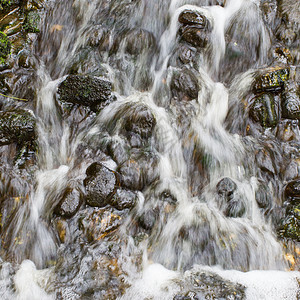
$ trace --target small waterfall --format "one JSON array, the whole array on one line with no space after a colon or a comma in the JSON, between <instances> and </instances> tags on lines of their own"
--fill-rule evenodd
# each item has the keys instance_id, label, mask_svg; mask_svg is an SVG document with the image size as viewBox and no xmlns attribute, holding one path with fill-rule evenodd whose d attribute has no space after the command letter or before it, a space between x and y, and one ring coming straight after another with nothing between
<instances>
[{"instance_id":1,"label":"small waterfall","mask_svg":"<svg viewBox=\"0 0 300 300\"><path fill-rule=\"evenodd\" d=\"M119 1L59 0L46 2L41 31L34 45L37 81L31 83L36 94L32 108L36 121L36 167L31 184L15 186L27 197L19 202L4 228L2 243L4 261L0 273L0 295L7 299L199 299L178 297L199 274L214 274L209 278L219 278L239 289L245 288L245 299L275 299L274 288L282 299L296 299L300 272L286 272L289 266L282 242L277 239L270 211L282 205L280 176L262 175L255 144L261 143L272 128L259 138L240 133L248 119L242 106L253 92L258 69L270 65L274 36L262 17L261 0L231 0L221 1L197 0ZM117 179L115 189L135 193L137 202L131 210L121 209L117 212L108 205L87 205L86 181L90 167L96 164L103 166ZM61 100L58 90L69 75L84 76L112 82L112 100L98 110L76 103L69 106ZM55 209L71 188L79 192L80 210L71 217L60 218ZM270 191L270 207L262 209L256 199L262 180ZM129 135L134 118L149 128L149 132ZM122 168L128 168L138 187L134 189L124 183ZM113 146L120 147L121 159L111 154ZM5 269L16 268L7 276L13 280L7 284ZM120 221L120 227L109 224L111 219ZM111 291L120 284L118 297ZM266 293L260 281L266 280ZM148 116L145 122L139 114ZM141 174L137 181L134 172ZM87 238L81 237L85 229ZM106 232L107 223L111 228Z\"/></svg>"}]
</instances>

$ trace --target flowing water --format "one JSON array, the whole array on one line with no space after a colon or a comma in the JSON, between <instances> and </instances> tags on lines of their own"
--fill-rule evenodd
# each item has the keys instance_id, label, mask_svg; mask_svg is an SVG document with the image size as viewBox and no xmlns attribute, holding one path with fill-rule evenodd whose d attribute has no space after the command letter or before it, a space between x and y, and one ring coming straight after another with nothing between
<instances>
[{"instance_id":1,"label":"flowing water","mask_svg":"<svg viewBox=\"0 0 300 300\"><path fill-rule=\"evenodd\" d=\"M4 238L5 254L2 264L0 292L2 299L115 299L102 293L106 288L101 263L92 280L86 280L94 266L88 264L106 242L99 241L91 246L77 245L78 250L68 244L77 233L73 226L67 229L65 245L59 242L51 224L53 211L66 187L71 183L83 181L87 166L94 160L79 147L97 147L113 140L123 143L122 122L141 106L149 108L157 121L146 151L155 156L156 165L147 165L157 179L138 193L138 202L119 228L119 259L126 287L120 299L171 299L181 290L177 283L197 271L210 272L245 286L247 299L297 299L299 272L287 272L289 267L284 255L283 245L276 237L270 218L265 217L254 198L261 179L255 156L255 139L238 135L238 129L244 121L236 105L251 90L255 76L255 69L269 64L272 35L264 23L258 0L229 0L223 5L217 1L193 0L143 0L135 1L77 0L53 1L46 2L40 34L35 43L36 81L32 83L36 96L33 112L37 119L37 166L32 183L16 183L27 199L21 202L5 230ZM209 46L197 55L194 62L187 63L185 67L192 69L201 88L195 101L170 101L172 74L181 68L174 56L182 50L178 33L179 27L178 16L185 10L199 12L207 18L211 27ZM91 119L78 116L63 117L57 102L56 88L75 67L79 73L102 77L113 83L116 100ZM230 177L237 185L236 200L242 202L244 214L238 217L225 217L224 204L216 192L216 184L224 177ZM143 29L151 33L152 44L140 48L138 54L128 54L129 31ZM226 64L226 35L246 46L247 51L238 63ZM147 234L141 233L137 227L138 220L156 214L156 222ZM88 44L95 33L104 46L96 52ZM100 160L112 169L117 170L117 163L106 156ZM277 195L276 178L268 183L276 203ZM60 262L68 247L72 247L71 259ZM68 276L74 271L71 266L64 270L68 264L76 264L77 274ZM90 297L79 293L90 289ZM162 203L162 195L171 200ZM141 241L137 243L135 236L140 236ZM103 264L104 271L109 266Z\"/></svg>"}]
</instances>

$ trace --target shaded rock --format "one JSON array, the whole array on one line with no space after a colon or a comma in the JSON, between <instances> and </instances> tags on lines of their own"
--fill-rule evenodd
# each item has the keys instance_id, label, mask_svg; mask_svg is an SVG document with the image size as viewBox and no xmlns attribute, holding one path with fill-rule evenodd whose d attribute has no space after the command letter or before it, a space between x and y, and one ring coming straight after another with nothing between
<instances>
[{"instance_id":1,"label":"shaded rock","mask_svg":"<svg viewBox=\"0 0 300 300\"><path fill-rule=\"evenodd\" d=\"M286 199L289 199L292 204L295 203L299 203L300 201L300 179L298 178L296 179L291 181L287 184L285 188L284 195Z\"/></svg>"},{"instance_id":2,"label":"shaded rock","mask_svg":"<svg viewBox=\"0 0 300 300\"><path fill-rule=\"evenodd\" d=\"M127 143L122 143L119 141L111 141L108 145L107 147L108 155L110 155L112 159L120 165L129 159L129 145L125 144Z\"/></svg>"},{"instance_id":3,"label":"shaded rock","mask_svg":"<svg viewBox=\"0 0 300 300\"><path fill-rule=\"evenodd\" d=\"M187 25L182 27L181 27L179 32L182 40L183 40L196 47L205 48L207 45L209 40L209 36L208 32L201 27L199 27L195 25L191 26Z\"/></svg>"},{"instance_id":4,"label":"shaded rock","mask_svg":"<svg viewBox=\"0 0 300 300\"><path fill-rule=\"evenodd\" d=\"M62 199L55 209L55 212L60 216L69 218L75 215L76 213L79 209L82 202L82 197L81 192L78 190L80 189L68 187L62 197Z\"/></svg>"},{"instance_id":5,"label":"shaded rock","mask_svg":"<svg viewBox=\"0 0 300 300\"><path fill-rule=\"evenodd\" d=\"M225 178L224 178L220 181L218 183L216 187L218 195L222 197L228 201L233 198L233 193L236 191L237 187L236 183L231 179L227 177Z\"/></svg>"},{"instance_id":6,"label":"shaded rock","mask_svg":"<svg viewBox=\"0 0 300 300\"><path fill-rule=\"evenodd\" d=\"M116 192L112 198L110 202L110 204L119 210L122 210L128 208L133 208L137 200L137 195L136 193L129 190L127 190L119 188L119 189L116 190Z\"/></svg>"},{"instance_id":7,"label":"shaded rock","mask_svg":"<svg viewBox=\"0 0 300 300\"><path fill-rule=\"evenodd\" d=\"M224 212L225 216L235 218L242 217L245 213L246 209L245 204L243 200L240 196L237 196L230 200L227 204L227 206Z\"/></svg>"},{"instance_id":8,"label":"shaded rock","mask_svg":"<svg viewBox=\"0 0 300 300\"><path fill-rule=\"evenodd\" d=\"M191 62L192 61L196 54L196 48L192 47L189 47L185 45L182 45L179 50L178 52L178 56L180 60L183 64L187 64Z\"/></svg>"},{"instance_id":9,"label":"shaded rock","mask_svg":"<svg viewBox=\"0 0 300 300\"><path fill-rule=\"evenodd\" d=\"M139 222L140 226L146 230L151 230L154 226L158 217L158 212L156 209L152 209L143 213L139 218Z\"/></svg>"},{"instance_id":10,"label":"shaded rock","mask_svg":"<svg viewBox=\"0 0 300 300\"><path fill-rule=\"evenodd\" d=\"M284 83L289 79L290 73L290 69L285 67L284 68L280 67L271 67L260 71L260 73L257 77L254 84L254 90L256 93L270 91L274 92L275 91L282 90L284 86Z\"/></svg>"},{"instance_id":11,"label":"shaded rock","mask_svg":"<svg viewBox=\"0 0 300 300\"><path fill-rule=\"evenodd\" d=\"M181 100L189 100L196 99L198 96L199 89L198 80L197 78L191 70L187 69L183 69L183 70L174 72L171 81L171 89L172 97L177 98Z\"/></svg>"},{"instance_id":12,"label":"shaded rock","mask_svg":"<svg viewBox=\"0 0 300 300\"><path fill-rule=\"evenodd\" d=\"M142 29L138 28L140 29L134 29L129 31L125 36L125 51L130 54L133 55L138 55L145 51L149 51L151 49L155 49L156 45L156 40L153 34L150 32L146 30Z\"/></svg>"},{"instance_id":13,"label":"shaded rock","mask_svg":"<svg viewBox=\"0 0 300 300\"><path fill-rule=\"evenodd\" d=\"M258 122L264 127L275 127L278 121L278 115L273 95L268 93L269 94L263 94L255 99L253 105L251 105L249 114L254 121Z\"/></svg>"},{"instance_id":14,"label":"shaded rock","mask_svg":"<svg viewBox=\"0 0 300 300\"><path fill-rule=\"evenodd\" d=\"M110 200L114 194L117 187L118 183L117 177L115 173L103 165L99 163L93 163L87 168L86 173L87 176L84 181L84 185L86 190L86 201L88 205L93 206L102 207L108 204Z\"/></svg>"},{"instance_id":15,"label":"shaded rock","mask_svg":"<svg viewBox=\"0 0 300 300\"><path fill-rule=\"evenodd\" d=\"M121 176L121 185L126 188L134 190L141 190L144 188L144 184L142 176L142 174L140 166L138 162L134 160L128 160L120 166L119 171L119 172Z\"/></svg>"},{"instance_id":16,"label":"shaded rock","mask_svg":"<svg viewBox=\"0 0 300 300\"><path fill-rule=\"evenodd\" d=\"M0 145L7 145L12 143L23 144L24 142L28 142L33 140L35 136L35 119L29 111L19 109L17 110L8 111L4 112L0 112Z\"/></svg>"},{"instance_id":17,"label":"shaded rock","mask_svg":"<svg viewBox=\"0 0 300 300\"><path fill-rule=\"evenodd\" d=\"M208 21L206 17L199 12L197 11L188 10L184 10L179 16L178 21L183 24L193 25L195 24L199 26L199 28L206 28L208 25Z\"/></svg>"},{"instance_id":18,"label":"shaded rock","mask_svg":"<svg viewBox=\"0 0 300 300\"><path fill-rule=\"evenodd\" d=\"M255 192L255 198L259 208L268 209L270 209L272 205L272 197L271 192L269 188L266 184L262 183L260 183L257 190Z\"/></svg>"},{"instance_id":19,"label":"shaded rock","mask_svg":"<svg viewBox=\"0 0 300 300\"><path fill-rule=\"evenodd\" d=\"M156 124L156 120L152 112L146 105L140 105L133 108L131 113L124 121L125 136L126 136L132 147L138 147L142 146L147 139L151 137L153 131Z\"/></svg>"},{"instance_id":20,"label":"shaded rock","mask_svg":"<svg viewBox=\"0 0 300 300\"><path fill-rule=\"evenodd\" d=\"M112 91L112 86L110 82L101 79L96 77L79 75L70 75L58 86L58 93L60 97L60 101L64 102L68 102L81 105L90 107L97 110L97 108L105 105L109 103L114 100L114 99L111 93Z\"/></svg>"},{"instance_id":21,"label":"shaded rock","mask_svg":"<svg viewBox=\"0 0 300 300\"><path fill-rule=\"evenodd\" d=\"M274 165L273 160L270 153L267 149L260 149L255 152L255 157L256 163L260 169L264 172L267 172L271 174L275 174L276 173Z\"/></svg>"},{"instance_id":22,"label":"shaded rock","mask_svg":"<svg viewBox=\"0 0 300 300\"><path fill-rule=\"evenodd\" d=\"M283 94L282 109L282 117L290 119L300 119L300 93L299 89L295 86L294 86L289 89Z\"/></svg>"}]
</instances>

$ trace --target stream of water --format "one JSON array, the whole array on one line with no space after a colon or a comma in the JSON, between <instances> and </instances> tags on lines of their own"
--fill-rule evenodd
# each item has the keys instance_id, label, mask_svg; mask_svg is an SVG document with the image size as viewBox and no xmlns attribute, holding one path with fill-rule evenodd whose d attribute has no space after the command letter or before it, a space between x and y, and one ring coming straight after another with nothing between
<instances>
[{"instance_id":1,"label":"stream of water","mask_svg":"<svg viewBox=\"0 0 300 300\"><path fill-rule=\"evenodd\" d=\"M138 194L137 204L127 215L118 231L121 236L119 262L124 272L126 287L119 299L203 299L199 298L174 298L180 291L180 281L197 272L209 272L246 287L246 299L298 299L300 272L288 271L289 266L284 254L285 249L276 236L270 218L265 217L255 199L261 179L253 149L255 140L238 134L236 128L243 123L243 117L233 106L252 90L257 68L268 65L272 37L263 20L259 0L231 0L224 1L186 0L142 0L136 1L118 0L66 0L46 2L40 36L35 43L35 53L37 81L32 83L36 94L34 113L37 120L37 166L33 185L20 187L29 197L18 209L6 230L5 243L9 260L3 259L0 277L0 299L116 299L113 295L108 296L100 293L80 294L80 286L90 290L97 289L97 282L103 286L104 276L100 271L94 275L92 284L85 280L93 266L88 264L89 257L95 257L101 247L101 242L85 251L90 254L83 258L74 250L74 263L78 260L78 272L61 286L58 273L73 272L59 269L60 254L67 252L50 225L53 212L69 182L82 182L87 167L93 160L82 151L82 145L105 144L108 138L123 144L122 122L141 107L146 107L155 117L155 128L144 153L155 156L155 165L147 164L156 179L155 183L147 184ZM63 118L57 102L57 88L75 67L79 73L94 75L112 82L115 101L108 105L91 121L87 118L76 125L77 117ZM180 28L179 16L185 11L200 13L209 22L208 45L189 62L185 63L184 68L192 72L200 87L194 100L177 99L170 101L173 74L183 69L175 56L186 51L179 36ZM247 45L244 59L237 65L226 64L227 34ZM228 209L216 191L216 187L222 178L229 178L237 185L231 203L241 206ZM154 213L156 222L143 237L136 225L141 219L149 223ZM90 51L89 44L94 34L103 47L97 53ZM132 34L141 29L136 36L142 39L137 49L129 50ZM101 161L112 170L117 171L117 163L106 157ZM266 182L271 190L275 203L277 198L276 182ZM72 227L66 234L69 241L76 233ZM142 242L135 242L138 232ZM162 195L170 200L162 203ZM198 47L190 47L192 53ZM103 264L103 269L110 268Z\"/></svg>"}]
</instances>

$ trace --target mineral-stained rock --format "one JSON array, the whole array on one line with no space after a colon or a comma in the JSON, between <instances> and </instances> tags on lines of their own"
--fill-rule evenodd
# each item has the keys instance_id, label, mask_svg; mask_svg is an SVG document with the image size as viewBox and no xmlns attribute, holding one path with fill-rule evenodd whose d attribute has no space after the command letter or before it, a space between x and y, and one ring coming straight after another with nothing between
<instances>
[{"instance_id":1,"label":"mineral-stained rock","mask_svg":"<svg viewBox=\"0 0 300 300\"><path fill-rule=\"evenodd\" d=\"M117 177L115 173L103 165L99 163L93 163L87 168L86 172L87 176L84 181L86 192L86 200L88 205L93 206L102 207L108 204L110 200L113 196L117 187L118 183Z\"/></svg>"},{"instance_id":2,"label":"mineral-stained rock","mask_svg":"<svg viewBox=\"0 0 300 300\"><path fill-rule=\"evenodd\" d=\"M171 82L171 91L172 95L174 98L178 98L180 100L190 100L195 99L198 97L199 87L198 80L194 73L190 70L189 69L185 69L180 71L175 71L172 77Z\"/></svg>"},{"instance_id":3,"label":"mineral-stained rock","mask_svg":"<svg viewBox=\"0 0 300 300\"><path fill-rule=\"evenodd\" d=\"M97 109L97 105L104 105L109 103L114 100L114 99L111 93L112 91L112 86L110 82L96 77L80 75L70 75L58 86L58 93L60 97L60 101L64 102L68 102L72 103L91 107L93 109Z\"/></svg>"},{"instance_id":4,"label":"mineral-stained rock","mask_svg":"<svg viewBox=\"0 0 300 300\"><path fill-rule=\"evenodd\" d=\"M266 93L256 98L253 104L250 108L250 115L254 121L258 122L264 127L275 127L278 121L278 115L275 104L274 97L271 93Z\"/></svg>"},{"instance_id":5,"label":"mineral-stained rock","mask_svg":"<svg viewBox=\"0 0 300 300\"><path fill-rule=\"evenodd\" d=\"M35 136L35 130L34 132L35 124L35 119L32 114L28 111L20 109L14 110L4 112L0 112L0 145L7 145L12 143L23 144L24 142L28 142L33 140Z\"/></svg>"},{"instance_id":6,"label":"mineral-stained rock","mask_svg":"<svg viewBox=\"0 0 300 300\"><path fill-rule=\"evenodd\" d=\"M260 73L257 77L254 84L254 91L258 93L263 92L270 91L274 92L275 91L282 90L284 86L284 83L289 79L290 73L290 69L286 67L271 67L260 71Z\"/></svg>"}]
</instances>

